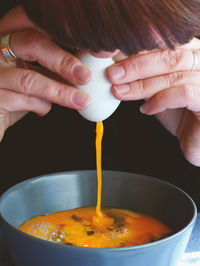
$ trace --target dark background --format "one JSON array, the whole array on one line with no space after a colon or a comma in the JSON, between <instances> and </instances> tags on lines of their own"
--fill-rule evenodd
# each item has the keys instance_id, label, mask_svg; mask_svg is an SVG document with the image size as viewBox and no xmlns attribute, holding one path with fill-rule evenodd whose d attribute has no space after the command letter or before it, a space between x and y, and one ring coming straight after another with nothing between
<instances>
[{"instance_id":1,"label":"dark background","mask_svg":"<svg viewBox=\"0 0 200 266\"><path fill-rule=\"evenodd\" d=\"M19 122L7 130L3 140L0 144L0 194L11 186L23 180L40 175L48 173L72 170L85 169L96 169L95 156L95 123L90 122L82 118L76 111L54 105L50 113L46 116L41 118L34 114L30 113ZM154 117L149 117L139 113L139 107L142 102L126 102L122 103L115 113L108 119L104 123L103 153L102 164L103 169L127 171L153 176L170 182L178 186L191 195L200 210L200 168L194 166L187 162L181 153L177 139L165 130ZM1 6L0 15L4 14L7 10L13 6L14 2L9 0Z\"/></svg>"}]
</instances>

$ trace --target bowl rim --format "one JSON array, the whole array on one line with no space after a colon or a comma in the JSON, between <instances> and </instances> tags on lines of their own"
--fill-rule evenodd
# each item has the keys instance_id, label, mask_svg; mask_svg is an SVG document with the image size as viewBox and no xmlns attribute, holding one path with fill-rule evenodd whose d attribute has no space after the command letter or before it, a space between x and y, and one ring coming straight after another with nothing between
<instances>
[{"instance_id":1,"label":"bowl rim","mask_svg":"<svg viewBox=\"0 0 200 266\"><path fill-rule=\"evenodd\" d=\"M193 215L191 219L185 227L169 236L163 239L157 240L153 242L144 244L124 247L117 247L113 248L111 247L101 248L89 247L85 247L66 245L61 244L42 239L35 237L24 232L20 230L16 227L12 225L3 217L1 209L3 202L9 194L20 188L20 187L33 182L37 182L39 180L44 179L55 178L55 176L59 176L72 174L89 173L96 173L96 170L72 170L70 171L55 172L53 173L45 174L28 179L18 183L6 190L0 197L0 225L2 221L13 230L25 237L37 241L42 244L52 245L56 247L60 246L60 247L69 249L74 250L82 250L86 249L88 251L103 252L107 251L114 252L119 252L133 250L143 249L147 249L160 244L163 244L176 238L177 238L192 227L194 226L197 216L197 208L195 203L188 193L187 193L177 186L172 184L168 182L155 177L150 176L137 173L121 171L113 170L102 170L102 177L104 172L111 173L118 173L132 175L136 175L143 178L148 178L156 182L160 183L165 184L177 190L183 194L192 203L193 209ZM84 206L80 206L80 208L82 207Z\"/></svg>"}]
</instances>

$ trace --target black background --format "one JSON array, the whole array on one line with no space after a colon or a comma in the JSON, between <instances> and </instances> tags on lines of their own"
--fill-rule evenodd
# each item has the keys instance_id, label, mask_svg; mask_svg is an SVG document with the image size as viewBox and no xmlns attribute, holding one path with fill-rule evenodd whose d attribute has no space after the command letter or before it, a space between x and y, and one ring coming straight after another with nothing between
<instances>
[{"instance_id":1,"label":"black background","mask_svg":"<svg viewBox=\"0 0 200 266\"><path fill-rule=\"evenodd\" d=\"M0 144L0 194L11 186L23 180L36 176L48 173L84 169L96 169L95 156L95 123L90 122L82 118L76 111L54 105L50 113L46 116L41 118L34 114L30 113L19 122L7 130L3 140ZM194 166L187 162L181 153L177 139L165 130L154 117L149 117L139 113L139 107L142 102L126 102L122 103L115 113L108 119L104 123L103 153L102 164L103 169L127 171L153 176L170 182L178 186L190 194L200 209L200 168ZM11 7L13 1L6 1L7 9ZM5 11L4 6L0 8L2 15Z\"/></svg>"}]
</instances>

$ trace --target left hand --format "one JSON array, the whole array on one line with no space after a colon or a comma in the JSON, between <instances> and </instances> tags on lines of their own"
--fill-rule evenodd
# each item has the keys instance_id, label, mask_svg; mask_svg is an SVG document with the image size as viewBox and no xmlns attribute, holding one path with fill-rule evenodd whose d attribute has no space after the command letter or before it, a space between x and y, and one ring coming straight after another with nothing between
<instances>
[{"instance_id":1,"label":"left hand","mask_svg":"<svg viewBox=\"0 0 200 266\"><path fill-rule=\"evenodd\" d=\"M13 65L8 63L0 50L0 142L3 137L6 130L30 111L34 112L41 116L45 115L50 111L52 103L78 110L86 108L89 103L89 96L75 87L76 83L82 85L87 83L90 79L91 73L75 56L69 53L58 46L51 40L49 36L31 22L28 18L23 8L19 6L11 10L0 19L0 39L5 35L11 32L10 41L10 46L15 55L22 60L18 60ZM28 63L37 61L42 66L34 66Z\"/></svg>"},{"instance_id":2,"label":"left hand","mask_svg":"<svg viewBox=\"0 0 200 266\"><path fill-rule=\"evenodd\" d=\"M155 114L162 125L179 139L180 145L185 156L188 161L196 166L200 166L200 40L194 38L191 42L185 45L177 47L175 51L167 49L158 50L142 53L138 55L126 58L118 62L107 69L107 77L113 83L112 91L115 97L121 100L139 100L144 99L146 102L142 105L141 110L144 114L151 115ZM192 51L195 51L198 56L199 63L193 71L194 57ZM118 70L115 69L117 65Z\"/></svg>"}]
</instances>

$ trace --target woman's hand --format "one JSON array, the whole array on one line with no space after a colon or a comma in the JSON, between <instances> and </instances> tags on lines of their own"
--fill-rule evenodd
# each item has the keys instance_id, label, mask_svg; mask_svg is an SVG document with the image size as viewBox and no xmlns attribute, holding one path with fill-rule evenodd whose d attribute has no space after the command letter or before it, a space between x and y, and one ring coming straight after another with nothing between
<instances>
[{"instance_id":1,"label":"woman's hand","mask_svg":"<svg viewBox=\"0 0 200 266\"><path fill-rule=\"evenodd\" d=\"M52 102L60 105L78 110L86 108L89 103L89 96L75 88L72 84L85 84L90 80L91 72L74 56L60 48L50 40L48 36L30 22L24 11L21 7L17 7L6 14L0 21L0 37L11 32L10 45L11 49L20 60L16 67L7 63L3 55L0 55L0 141L6 129L22 117L29 111L35 112L40 115L45 115L50 111ZM37 62L43 67L34 67L23 61L30 62Z\"/></svg>"},{"instance_id":2,"label":"woman's hand","mask_svg":"<svg viewBox=\"0 0 200 266\"><path fill-rule=\"evenodd\" d=\"M189 44L179 47L174 51L167 49L146 52L138 55L123 59L107 69L107 75L109 79L113 84L112 90L115 97L121 100L138 100L143 99L146 101L141 107L141 112L150 115L155 114L159 121L173 134L177 136L184 154L188 161L195 165L200 166L200 40L194 38ZM197 54L199 61L194 71L192 69L194 62L194 57L193 50Z\"/></svg>"}]
</instances>

